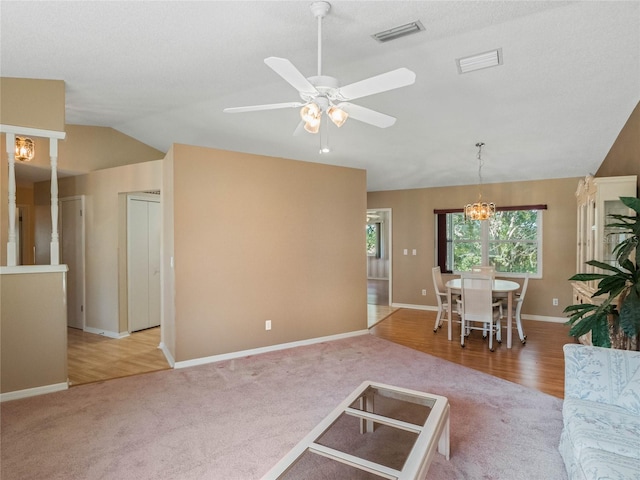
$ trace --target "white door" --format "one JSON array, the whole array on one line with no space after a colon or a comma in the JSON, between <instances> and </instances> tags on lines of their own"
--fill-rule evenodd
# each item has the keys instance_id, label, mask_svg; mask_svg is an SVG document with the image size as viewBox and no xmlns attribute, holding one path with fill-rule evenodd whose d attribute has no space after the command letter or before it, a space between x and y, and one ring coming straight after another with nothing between
<instances>
[{"instance_id":1,"label":"white door","mask_svg":"<svg viewBox=\"0 0 640 480\"><path fill-rule=\"evenodd\" d=\"M127 203L127 258L128 274L127 278L129 331L132 332L160 325L160 205L158 196L148 196L129 195Z\"/></svg>"},{"instance_id":2,"label":"white door","mask_svg":"<svg viewBox=\"0 0 640 480\"><path fill-rule=\"evenodd\" d=\"M69 327L83 329L85 321L84 302L85 295L84 234L83 197L71 197L60 199L60 231L61 263L68 265L67 280L67 323Z\"/></svg>"}]
</instances>

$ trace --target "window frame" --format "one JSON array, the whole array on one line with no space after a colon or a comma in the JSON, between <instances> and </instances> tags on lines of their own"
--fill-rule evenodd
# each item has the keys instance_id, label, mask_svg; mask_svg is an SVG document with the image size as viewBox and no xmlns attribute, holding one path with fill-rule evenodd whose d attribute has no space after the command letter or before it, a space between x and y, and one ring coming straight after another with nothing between
<instances>
[{"instance_id":1,"label":"window frame","mask_svg":"<svg viewBox=\"0 0 640 480\"><path fill-rule=\"evenodd\" d=\"M436 227L435 231L436 259L443 273L448 273L459 274L462 272L456 270L452 271L447 269L449 257L453 253L448 251L449 241L448 243L447 218L448 214L459 213L463 213L463 209L451 209L439 210L434 210ZM547 205L525 205L521 206L501 207L496 208L497 211L520 211L524 210L528 211L537 210L537 238L535 242L531 241L523 241L523 243L533 243L537 244L537 272L529 274L529 278L542 278L543 274L543 211L547 209ZM480 238L482 265L489 264L489 258L490 244L502 242L499 240L491 240L489 237L489 227L487 221L482 221ZM527 273L511 272L502 272L496 271L497 276L511 278L524 278ZM509 243L521 243L519 242L506 242Z\"/></svg>"}]
</instances>

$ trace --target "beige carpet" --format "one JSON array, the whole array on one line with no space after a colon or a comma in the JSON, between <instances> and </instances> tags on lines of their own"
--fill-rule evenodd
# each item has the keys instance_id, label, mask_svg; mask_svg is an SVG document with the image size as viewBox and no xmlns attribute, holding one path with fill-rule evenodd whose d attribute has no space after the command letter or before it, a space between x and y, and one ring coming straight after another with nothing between
<instances>
[{"instance_id":1,"label":"beige carpet","mask_svg":"<svg viewBox=\"0 0 640 480\"><path fill-rule=\"evenodd\" d=\"M363 380L371 380L447 396L451 404L451 460L436 454L428 479L565 480L566 474L557 448L561 427L561 400L369 335L179 370L172 370L75 387L67 391L1 404L1 479L41 479L205 479L246 480L259 478ZM303 472L299 478L313 478L310 472Z\"/></svg>"}]
</instances>

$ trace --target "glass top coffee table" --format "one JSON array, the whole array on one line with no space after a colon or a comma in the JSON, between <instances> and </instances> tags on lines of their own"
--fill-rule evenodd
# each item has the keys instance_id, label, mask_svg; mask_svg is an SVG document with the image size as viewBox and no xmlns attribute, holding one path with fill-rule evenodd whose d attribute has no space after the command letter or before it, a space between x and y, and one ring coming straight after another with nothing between
<instances>
[{"instance_id":1,"label":"glass top coffee table","mask_svg":"<svg viewBox=\"0 0 640 480\"><path fill-rule=\"evenodd\" d=\"M358 387L264 476L263 480L283 480L325 478L372 479L424 479L436 450L449 460L449 415L450 407L446 397L368 381Z\"/></svg>"}]
</instances>

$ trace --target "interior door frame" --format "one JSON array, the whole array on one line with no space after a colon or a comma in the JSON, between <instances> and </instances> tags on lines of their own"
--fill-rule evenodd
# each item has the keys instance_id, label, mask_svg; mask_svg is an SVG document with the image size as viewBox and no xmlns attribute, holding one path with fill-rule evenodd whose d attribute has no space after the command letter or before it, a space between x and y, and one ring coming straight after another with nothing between
<instances>
[{"instance_id":1,"label":"interior door frame","mask_svg":"<svg viewBox=\"0 0 640 480\"><path fill-rule=\"evenodd\" d=\"M81 217L80 226L80 232L81 238L80 243L81 253L81 261L82 265L81 270L81 276L80 283L82 287L81 301L82 303L81 314L82 330L85 331L86 327L86 244L86 204L85 195L73 195L75 196L64 197L59 199L59 225L58 230L63 237L62 220L63 210L62 206L63 202L74 201L80 200ZM60 241L60 249L62 249L63 238Z\"/></svg>"},{"instance_id":2,"label":"interior door frame","mask_svg":"<svg viewBox=\"0 0 640 480\"><path fill-rule=\"evenodd\" d=\"M130 335L132 333L131 326L131 308L130 267L129 244L130 246L129 225L129 219L130 205L132 201L141 201L158 203L162 206L161 197L159 194L140 192L132 192L126 194L126 216L125 214L126 236L125 246L126 252L126 264L127 272L126 276L127 288L126 286L127 304L126 308L127 314L127 331ZM162 271L160 271L161 292L160 293L160 326L162 330ZM160 245L160 265L162 258L162 245ZM162 220L160 217L160 221L162 225Z\"/></svg>"},{"instance_id":3,"label":"interior door frame","mask_svg":"<svg viewBox=\"0 0 640 480\"><path fill-rule=\"evenodd\" d=\"M393 288L392 289L393 281L393 244L392 231L393 233L392 224L392 208L368 208L366 213L385 212L388 222L383 222L383 227L387 234L388 242L386 249L388 252L389 261L388 272L388 290L389 306L393 306L393 300L392 296Z\"/></svg>"}]
</instances>

